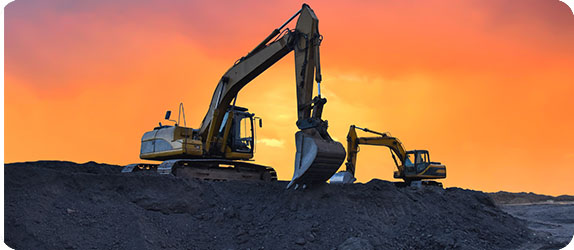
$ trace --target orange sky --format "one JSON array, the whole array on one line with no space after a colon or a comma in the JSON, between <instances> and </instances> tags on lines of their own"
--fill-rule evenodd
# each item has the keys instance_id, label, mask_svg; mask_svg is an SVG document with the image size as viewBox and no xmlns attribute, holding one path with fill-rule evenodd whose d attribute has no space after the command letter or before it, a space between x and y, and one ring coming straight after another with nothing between
<instances>
[{"instance_id":1,"label":"orange sky","mask_svg":"<svg viewBox=\"0 0 574 250\"><path fill-rule=\"evenodd\" d=\"M396 1L307 1L320 19L319 29L324 38L321 49L323 78L323 94L328 100L324 114L330 125L330 134L344 144L348 128L351 124L393 134L409 149L430 149L432 161L441 161L448 167L445 185L488 191L528 191L547 194L573 194L574 115L574 16L566 5L556 0ZM168 1L130 1L18 0L5 7L5 162L48 160L93 161L118 164L138 162L140 135L156 126L167 109L176 110L179 102L184 102L188 125L199 126L218 80L227 69L300 8L300 1ZM258 129L257 162L275 167L281 179L290 179L293 171L296 109L293 58L289 55L243 89L238 98L238 105L245 106L264 119L264 128ZM394 166L388 149L363 146L358 156L357 177L363 183L373 178L391 180Z\"/></svg>"}]
</instances>

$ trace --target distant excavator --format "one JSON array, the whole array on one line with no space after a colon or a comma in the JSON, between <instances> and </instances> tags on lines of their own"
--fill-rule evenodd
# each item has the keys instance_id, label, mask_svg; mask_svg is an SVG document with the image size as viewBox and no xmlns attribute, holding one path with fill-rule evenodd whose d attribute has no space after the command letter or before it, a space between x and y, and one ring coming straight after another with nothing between
<instances>
[{"instance_id":1,"label":"distant excavator","mask_svg":"<svg viewBox=\"0 0 574 250\"><path fill-rule=\"evenodd\" d=\"M294 50L296 81L298 119L295 123L300 130L295 134L296 144L295 169L293 177L288 186L298 187L327 181L337 170L345 159L345 150L342 144L333 140L327 132L328 123L321 118L326 99L321 96L320 84L321 79L319 47L323 38L318 32L318 20L314 12L307 4L303 4L302 8L281 26L275 30L249 53L238 60L221 78L215 89L209 108L199 129L188 128L176 122L174 126L161 125L143 135L141 142L140 159L164 161L160 164L131 164L123 168L123 172L146 169L155 169L162 174L172 174L195 178L215 180L261 180L272 181L277 179L275 169L249 162L253 158L255 142L253 125L257 118L245 108L236 106L237 95L243 87L289 53ZM298 16L297 23L294 31L284 27ZM314 78L317 83L317 96L313 97ZM169 119L170 115L169 110L165 118Z\"/></svg>"},{"instance_id":2,"label":"distant excavator","mask_svg":"<svg viewBox=\"0 0 574 250\"><path fill-rule=\"evenodd\" d=\"M398 170L394 172L394 178L403 179L406 184L410 185L416 183L424 184L441 185L433 181L423 181L431 179L441 179L446 178L446 166L438 162L434 162L430 161L430 156L428 150L409 150L408 152L398 138L393 137L386 133L382 133L351 125L347 137L347 154L346 171L340 171L330 178L330 183L352 183L356 180L355 175L357 156L359 149L359 145L371 145L389 147L392 157ZM378 135L375 137L358 137L356 129Z\"/></svg>"}]
</instances>

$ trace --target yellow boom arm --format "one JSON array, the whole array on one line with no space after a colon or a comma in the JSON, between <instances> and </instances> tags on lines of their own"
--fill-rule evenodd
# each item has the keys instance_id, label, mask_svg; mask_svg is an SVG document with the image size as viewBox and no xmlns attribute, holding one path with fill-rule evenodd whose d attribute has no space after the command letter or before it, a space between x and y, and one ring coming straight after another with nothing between
<instances>
[{"instance_id":1,"label":"yellow boom arm","mask_svg":"<svg viewBox=\"0 0 574 250\"><path fill-rule=\"evenodd\" d=\"M398 168L401 173L404 167L404 163L406 155L406 151L402 143L396 138L392 137L385 133L381 133L364 128L356 127L355 125L351 125L348 133L347 140L347 157L346 170L354 175L355 171L357 155L359 151L359 144L382 146L387 146L394 153L393 157ZM355 129L360 129L364 131L380 135L376 137L358 137ZM399 158L400 164L396 161L395 155Z\"/></svg>"},{"instance_id":2,"label":"yellow boom arm","mask_svg":"<svg viewBox=\"0 0 574 250\"><path fill-rule=\"evenodd\" d=\"M209 151L212 143L216 141L217 131L221 126L224 116L232 102L242 88L263 72L287 55L291 50L295 52L298 122L311 118L313 82L316 70L316 78L319 83L321 79L318 54L321 37L318 31L318 20L314 13L308 5L304 4L302 8L282 26L275 30L254 49L244 57L238 60L221 78L213 94L209 109L202 122L199 132L205 142L205 151ZM299 16L295 30L286 29L283 34L279 31L299 14Z\"/></svg>"}]
</instances>

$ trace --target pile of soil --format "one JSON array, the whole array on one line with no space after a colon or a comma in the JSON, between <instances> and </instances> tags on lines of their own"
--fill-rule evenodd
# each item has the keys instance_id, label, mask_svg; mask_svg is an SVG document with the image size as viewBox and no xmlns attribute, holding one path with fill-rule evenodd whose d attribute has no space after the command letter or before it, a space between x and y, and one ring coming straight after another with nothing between
<instances>
[{"instance_id":1,"label":"pile of soil","mask_svg":"<svg viewBox=\"0 0 574 250\"><path fill-rule=\"evenodd\" d=\"M397 187L391 182L375 180L365 184L339 185L322 185L302 190L285 190L286 182L216 182L185 179L173 176L161 176L154 173L120 174L121 167L94 163L78 164L67 162L30 162L5 165L5 240L8 245L17 249L295 249L433 249L455 248L476 249L510 249L560 245L551 239L537 236L523 221L503 212L486 193L456 188L425 187L421 188Z\"/></svg>"}]
</instances>

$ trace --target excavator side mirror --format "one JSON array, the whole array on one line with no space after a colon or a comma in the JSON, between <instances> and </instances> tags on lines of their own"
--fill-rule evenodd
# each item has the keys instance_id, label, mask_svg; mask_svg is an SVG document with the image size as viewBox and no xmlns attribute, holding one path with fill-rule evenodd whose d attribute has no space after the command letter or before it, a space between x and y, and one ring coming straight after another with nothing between
<instances>
[{"instance_id":1,"label":"excavator side mirror","mask_svg":"<svg viewBox=\"0 0 574 250\"><path fill-rule=\"evenodd\" d=\"M262 120L263 119L259 118L259 126L261 129L263 125Z\"/></svg>"},{"instance_id":2,"label":"excavator side mirror","mask_svg":"<svg viewBox=\"0 0 574 250\"><path fill-rule=\"evenodd\" d=\"M171 112L172 111L168 110L165 115L165 120L169 120L169 119L171 115Z\"/></svg>"}]
</instances>

